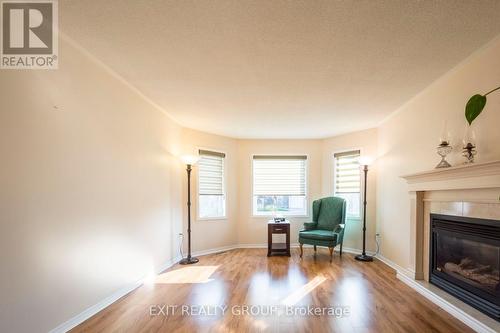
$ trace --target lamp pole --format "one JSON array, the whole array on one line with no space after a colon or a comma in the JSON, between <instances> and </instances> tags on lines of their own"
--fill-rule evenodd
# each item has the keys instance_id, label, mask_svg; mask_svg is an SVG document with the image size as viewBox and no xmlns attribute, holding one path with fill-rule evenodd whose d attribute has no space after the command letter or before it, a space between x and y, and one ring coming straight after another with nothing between
<instances>
[{"instance_id":1,"label":"lamp pole","mask_svg":"<svg viewBox=\"0 0 500 333\"><path fill-rule=\"evenodd\" d=\"M187 258L183 258L179 263L183 265L196 263L200 260L199 259L191 256L191 180L190 182L192 168L191 164L187 164L186 170L187 172L188 183L187 202L188 210L187 214L188 218L188 230L187 228L188 236L188 254Z\"/></svg>"},{"instance_id":2,"label":"lamp pole","mask_svg":"<svg viewBox=\"0 0 500 333\"><path fill-rule=\"evenodd\" d=\"M367 181L368 165L364 165L363 169L364 173L364 185L363 208L364 206L363 213L363 245L362 254L355 257L356 260L368 262L373 261L373 257L371 256L366 255L366 214L367 198L366 200L367 192Z\"/></svg>"}]
</instances>

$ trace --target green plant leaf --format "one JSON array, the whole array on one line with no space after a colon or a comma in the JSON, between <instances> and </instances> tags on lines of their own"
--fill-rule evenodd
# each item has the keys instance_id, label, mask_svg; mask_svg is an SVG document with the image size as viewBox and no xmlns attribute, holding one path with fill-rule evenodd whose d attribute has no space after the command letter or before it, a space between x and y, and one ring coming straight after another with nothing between
<instances>
[{"instance_id":1,"label":"green plant leaf","mask_svg":"<svg viewBox=\"0 0 500 333\"><path fill-rule=\"evenodd\" d=\"M472 96L469 100L466 105L465 112L465 116L470 126L472 124L473 120L477 118L482 111L485 106L487 100L486 96L480 95L481 94L477 94Z\"/></svg>"}]
</instances>

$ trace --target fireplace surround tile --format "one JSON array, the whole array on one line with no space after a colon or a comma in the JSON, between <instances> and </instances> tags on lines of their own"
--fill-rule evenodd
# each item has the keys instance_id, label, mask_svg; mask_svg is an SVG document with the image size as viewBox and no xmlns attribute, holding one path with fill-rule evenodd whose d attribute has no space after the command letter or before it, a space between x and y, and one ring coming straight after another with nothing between
<instances>
[{"instance_id":1,"label":"fireplace surround tile","mask_svg":"<svg viewBox=\"0 0 500 333\"><path fill-rule=\"evenodd\" d=\"M463 202L441 202L440 207L441 205L440 213L442 214L449 215L462 216L463 214Z\"/></svg>"},{"instance_id":2,"label":"fireplace surround tile","mask_svg":"<svg viewBox=\"0 0 500 333\"><path fill-rule=\"evenodd\" d=\"M478 203L464 202L463 209L464 216L481 218L488 219L500 219L500 204L482 203Z\"/></svg>"},{"instance_id":3,"label":"fireplace surround tile","mask_svg":"<svg viewBox=\"0 0 500 333\"><path fill-rule=\"evenodd\" d=\"M431 213L440 214L453 215L458 216L462 216L463 214L463 202L451 201L430 201L430 211Z\"/></svg>"}]
</instances>

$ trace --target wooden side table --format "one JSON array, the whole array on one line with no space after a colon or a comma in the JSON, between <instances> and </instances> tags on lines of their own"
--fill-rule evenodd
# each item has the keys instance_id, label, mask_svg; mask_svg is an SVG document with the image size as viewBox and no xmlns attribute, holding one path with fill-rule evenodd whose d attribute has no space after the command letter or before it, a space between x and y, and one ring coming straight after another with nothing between
<instances>
[{"instance_id":1,"label":"wooden side table","mask_svg":"<svg viewBox=\"0 0 500 333\"><path fill-rule=\"evenodd\" d=\"M286 221L277 223L273 220L268 221L268 251L267 256L276 255L285 255L290 257L290 223L287 219ZM286 243L272 243L272 234L286 234Z\"/></svg>"}]
</instances>

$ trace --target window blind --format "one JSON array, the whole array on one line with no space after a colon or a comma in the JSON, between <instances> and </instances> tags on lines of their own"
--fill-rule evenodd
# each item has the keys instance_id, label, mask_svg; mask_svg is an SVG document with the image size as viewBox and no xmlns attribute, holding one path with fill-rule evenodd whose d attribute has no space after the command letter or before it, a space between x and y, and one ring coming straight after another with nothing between
<instances>
[{"instance_id":1,"label":"window blind","mask_svg":"<svg viewBox=\"0 0 500 333\"><path fill-rule=\"evenodd\" d=\"M354 151L339 153L334 154L335 164L335 194L350 193L360 193L360 173L359 164L360 150Z\"/></svg>"},{"instance_id":2,"label":"window blind","mask_svg":"<svg viewBox=\"0 0 500 333\"><path fill-rule=\"evenodd\" d=\"M198 165L199 169L199 195L224 195L224 165L225 153L213 152L205 150L199 150L200 160Z\"/></svg>"},{"instance_id":3,"label":"window blind","mask_svg":"<svg viewBox=\"0 0 500 333\"><path fill-rule=\"evenodd\" d=\"M307 156L275 156L259 155L253 157L253 189L254 195L277 196L306 196L306 168Z\"/></svg>"}]
</instances>

